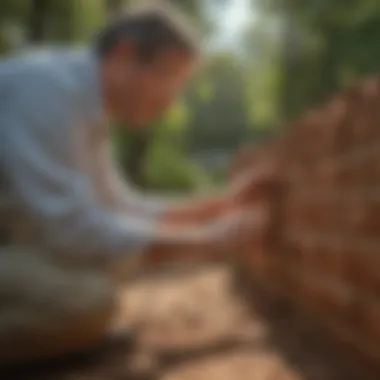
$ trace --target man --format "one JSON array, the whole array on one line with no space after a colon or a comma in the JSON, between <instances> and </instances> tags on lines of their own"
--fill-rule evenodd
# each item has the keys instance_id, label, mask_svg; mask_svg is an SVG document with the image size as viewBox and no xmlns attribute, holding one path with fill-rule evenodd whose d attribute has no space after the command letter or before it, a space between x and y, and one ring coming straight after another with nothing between
<instances>
[{"instance_id":1,"label":"man","mask_svg":"<svg viewBox=\"0 0 380 380\"><path fill-rule=\"evenodd\" d=\"M125 15L106 26L96 39L95 47L87 51L53 51L4 61L0 67L1 156L3 180L1 198L2 223L9 240L7 245L3 244L0 257L0 365L57 356L90 348L106 337L113 313L117 270L186 257L217 257L224 251L235 248L253 231L252 225L236 207L236 195L251 191L252 181L226 194L183 203L158 200L140 194L127 185L122 184L112 165L107 148L108 120L118 119L136 127L143 127L169 105L193 70L198 56L197 43L182 20L168 10L150 8Z\"/></svg>"}]
</instances>

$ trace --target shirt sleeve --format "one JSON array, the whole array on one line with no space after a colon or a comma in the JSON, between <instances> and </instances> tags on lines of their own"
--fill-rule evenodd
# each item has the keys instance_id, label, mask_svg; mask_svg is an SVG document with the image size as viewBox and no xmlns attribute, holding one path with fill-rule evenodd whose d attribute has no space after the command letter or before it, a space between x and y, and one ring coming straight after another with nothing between
<instances>
[{"instance_id":1,"label":"shirt sleeve","mask_svg":"<svg viewBox=\"0 0 380 380\"><path fill-rule=\"evenodd\" d=\"M128 213L132 212L151 219L156 220L169 209L181 203L182 199L174 197L157 196L145 194L137 189L133 184L129 183L127 178L123 178L122 173L112 156L109 144L105 141L100 148L99 153L97 166L102 182L107 188L108 200L114 207Z\"/></svg>"},{"instance_id":2,"label":"shirt sleeve","mask_svg":"<svg viewBox=\"0 0 380 380\"><path fill-rule=\"evenodd\" d=\"M25 84L25 90L13 103L13 111L9 110L5 119L7 131L6 150L6 165L13 194L30 221L37 227L42 242L49 248L61 251L78 252L104 259L142 252L150 244L155 226L153 221L133 215L129 216L124 213L112 212L98 203L94 195L91 180L81 165L82 131L76 120L76 101L61 84L52 81Z\"/></svg>"}]
</instances>

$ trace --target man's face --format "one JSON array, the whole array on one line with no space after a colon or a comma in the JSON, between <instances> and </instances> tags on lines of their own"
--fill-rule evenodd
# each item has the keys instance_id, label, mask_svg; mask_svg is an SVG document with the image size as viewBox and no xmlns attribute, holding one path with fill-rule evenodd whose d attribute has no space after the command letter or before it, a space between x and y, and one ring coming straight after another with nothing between
<instances>
[{"instance_id":1,"label":"man's face","mask_svg":"<svg viewBox=\"0 0 380 380\"><path fill-rule=\"evenodd\" d=\"M129 124L133 127L142 127L156 118L168 107L175 98L185 83L191 73L195 63L195 57L190 56L180 51L172 49L164 51L156 56L152 63L142 63L138 58L133 49L128 48L128 46L121 46L110 55L107 67L107 77L108 101L111 105L112 113L114 117L121 121Z\"/></svg>"}]
</instances>

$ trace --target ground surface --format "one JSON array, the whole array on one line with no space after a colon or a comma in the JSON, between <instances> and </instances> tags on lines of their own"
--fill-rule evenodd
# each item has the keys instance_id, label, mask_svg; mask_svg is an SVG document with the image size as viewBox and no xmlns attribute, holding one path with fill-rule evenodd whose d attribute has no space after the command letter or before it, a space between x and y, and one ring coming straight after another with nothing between
<instances>
[{"instance_id":1,"label":"ground surface","mask_svg":"<svg viewBox=\"0 0 380 380\"><path fill-rule=\"evenodd\" d=\"M303 358L303 370L297 369L297 365L286 359L277 346L270 338L269 329L259 315L249 312L243 301L232 290L231 272L222 268L202 268L179 276L169 275L142 280L129 287L121 297L122 311L118 324L137 327L139 335L139 344L132 356L128 357L122 353L85 368L47 376L38 375L37 379L88 380L121 380L125 379L182 380L348 380L348 376L337 374L315 354L312 347L301 346L291 340L286 343L287 349L297 351Z\"/></svg>"}]
</instances>

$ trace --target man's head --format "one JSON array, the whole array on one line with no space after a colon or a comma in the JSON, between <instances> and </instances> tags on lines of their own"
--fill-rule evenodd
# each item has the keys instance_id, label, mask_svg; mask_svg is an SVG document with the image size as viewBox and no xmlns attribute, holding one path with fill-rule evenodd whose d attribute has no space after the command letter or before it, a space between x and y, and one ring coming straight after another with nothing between
<instances>
[{"instance_id":1,"label":"man's head","mask_svg":"<svg viewBox=\"0 0 380 380\"><path fill-rule=\"evenodd\" d=\"M137 9L121 15L106 26L101 32L96 41L96 52L100 61L103 97L107 108L113 117L137 127L144 126L158 116L168 107L184 84L191 72L197 59L199 50L198 41L187 20L173 9L166 6L156 6Z\"/></svg>"}]
</instances>

